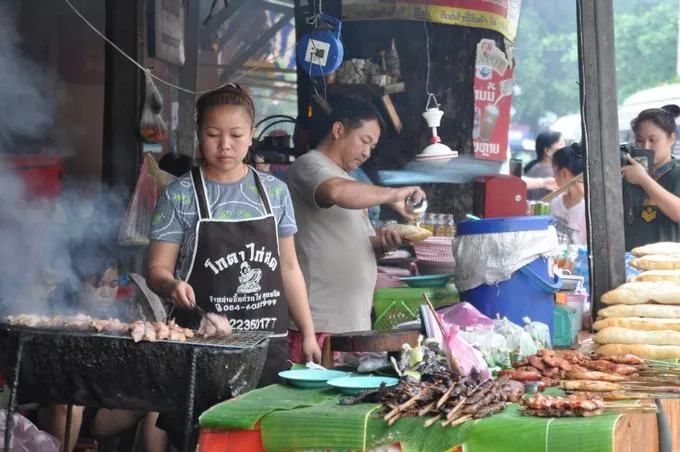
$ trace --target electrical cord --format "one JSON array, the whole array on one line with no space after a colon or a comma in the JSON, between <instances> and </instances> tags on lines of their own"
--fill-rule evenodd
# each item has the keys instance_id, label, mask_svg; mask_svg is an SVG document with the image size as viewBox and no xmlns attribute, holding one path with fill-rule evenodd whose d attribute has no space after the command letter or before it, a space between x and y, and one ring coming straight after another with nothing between
<instances>
[{"instance_id":1,"label":"electrical cord","mask_svg":"<svg viewBox=\"0 0 680 452\"><path fill-rule=\"evenodd\" d=\"M225 86L230 83L234 83L259 69L259 67L254 67L238 76L236 78L210 90L196 91L191 90L172 83L154 74L150 69L143 66L119 47L94 25L72 4L70 0L63 0L72 11L96 34L123 56L142 71L159 82L169 87L188 94L198 95L206 93ZM295 48L295 45L288 47L282 54L277 54L265 60L266 63L272 63L277 61L282 58Z\"/></svg>"}]
</instances>

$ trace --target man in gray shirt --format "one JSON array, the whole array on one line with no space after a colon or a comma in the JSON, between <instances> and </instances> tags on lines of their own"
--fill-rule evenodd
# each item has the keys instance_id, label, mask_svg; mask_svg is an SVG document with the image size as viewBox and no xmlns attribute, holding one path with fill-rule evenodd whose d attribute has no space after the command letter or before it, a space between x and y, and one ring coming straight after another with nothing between
<instances>
[{"instance_id":1,"label":"man in gray shirt","mask_svg":"<svg viewBox=\"0 0 680 452\"><path fill-rule=\"evenodd\" d=\"M327 334L371 330L370 315L376 278L376 255L380 256L401 246L399 235L391 232L375 236L364 210L382 204L391 204L402 212L405 199L412 195L418 200L425 195L419 187L386 188L358 182L348 175L369 158L380 137L381 119L373 107L359 100L348 98L334 103L330 129L318 147L298 159L288 170L288 183L297 220L298 232L295 239L299 262L306 281L314 324L321 343ZM290 344L292 355L296 345L294 339Z\"/></svg>"}]
</instances>

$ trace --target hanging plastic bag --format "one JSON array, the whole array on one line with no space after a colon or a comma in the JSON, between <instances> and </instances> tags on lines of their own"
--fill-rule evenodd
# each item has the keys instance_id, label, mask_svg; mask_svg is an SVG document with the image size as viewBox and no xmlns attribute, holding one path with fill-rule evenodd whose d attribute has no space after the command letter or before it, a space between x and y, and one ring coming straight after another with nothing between
<instances>
[{"instance_id":1,"label":"hanging plastic bag","mask_svg":"<svg viewBox=\"0 0 680 452\"><path fill-rule=\"evenodd\" d=\"M173 175L161 170L152 156L147 153L144 158L136 186L119 233L119 243L126 245L146 245L149 241L148 237L153 213L157 200L167 186L176 179Z\"/></svg>"},{"instance_id":2,"label":"hanging plastic bag","mask_svg":"<svg viewBox=\"0 0 680 452\"><path fill-rule=\"evenodd\" d=\"M149 74L145 74L145 94L143 102L140 123L140 134L143 140L147 143L161 143L168 139L168 127L161 114L163 103L162 97Z\"/></svg>"}]
</instances>

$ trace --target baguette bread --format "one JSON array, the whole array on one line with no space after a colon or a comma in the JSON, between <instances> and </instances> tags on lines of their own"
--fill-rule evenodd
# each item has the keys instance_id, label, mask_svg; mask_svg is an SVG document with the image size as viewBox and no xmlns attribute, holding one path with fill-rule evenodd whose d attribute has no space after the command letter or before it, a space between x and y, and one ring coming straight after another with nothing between
<instances>
[{"instance_id":1,"label":"baguette bread","mask_svg":"<svg viewBox=\"0 0 680 452\"><path fill-rule=\"evenodd\" d=\"M680 306L652 304L628 305L621 304L609 306L598 311L598 317L602 318L619 317L640 317L657 318L680 319Z\"/></svg>"},{"instance_id":2,"label":"baguette bread","mask_svg":"<svg viewBox=\"0 0 680 452\"><path fill-rule=\"evenodd\" d=\"M599 320L593 324L593 328L598 331L601 331L607 328L614 327L627 328L627 329L647 331L662 331L667 330L676 331L680 331L680 319L664 319L650 318L628 317L612 317Z\"/></svg>"},{"instance_id":3,"label":"baguette bread","mask_svg":"<svg viewBox=\"0 0 680 452\"><path fill-rule=\"evenodd\" d=\"M665 330L659 331L643 331L617 327L608 327L598 332L592 339L599 344L635 344L658 345L676 345L680 346L680 331Z\"/></svg>"},{"instance_id":4,"label":"baguette bread","mask_svg":"<svg viewBox=\"0 0 680 452\"><path fill-rule=\"evenodd\" d=\"M645 282L655 282L666 281L671 282L677 285L680 285L680 270L651 270L642 273L639 275L630 278L630 281Z\"/></svg>"},{"instance_id":5,"label":"baguette bread","mask_svg":"<svg viewBox=\"0 0 680 452\"><path fill-rule=\"evenodd\" d=\"M432 236L432 232L426 229L414 225L394 224L386 227L386 229L391 230L398 232L402 240L406 240L413 243L421 242Z\"/></svg>"},{"instance_id":6,"label":"baguette bread","mask_svg":"<svg viewBox=\"0 0 680 452\"><path fill-rule=\"evenodd\" d=\"M650 244L644 246L633 248L630 253L634 256L639 257L650 255L671 255L680 256L680 243L672 242L660 242L656 243Z\"/></svg>"},{"instance_id":7,"label":"baguette bread","mask_svg":"<svg viewBox=\"0 0 680 452\"><path fill-rule=\"evenodd\" d=\"M680 305L680 286L668 281L660 281L658 282L633 282L625 283L617 288L602 295L601 301L606 304L628 304L633 305L654 302L662 304L676 304Z\"/></svg>"},{"instance_id":8,"label":"baguette bread","mask_svg":"<svg viewBox=\"0 0 680 452\"><path fill-rule=\"evenodd\" d=\"M559 388L568 391L578 391L601 392L605 392L618 391L622 389L620 384L613 382L586 380L561 380L559 383Z\"/></svg>"},{"instance_id":9,"label":"baguette bread","mask_svg":"<svg viewBox=\"0 0 680 452\"><path fill-rule=\"evenodd\" d=\"M680 269L680 256L670 255L646 255L646 256L635 259L629 264L638 269L646 271L649 270L667 270Z\"/></svg>"},{"instance_id":10,"label":"baguette bread","mask_svg":"<svg viewBox=\"0 0 680 452\"><path fill-rule=\"evenodd\" d=\"M631 344L607 344L600 346L597 350L597 352L605 355L633 354L644 359L660 360L667 359L680 359L680 346L670 345L653 345Z\"/></svg>"}]
</instances>

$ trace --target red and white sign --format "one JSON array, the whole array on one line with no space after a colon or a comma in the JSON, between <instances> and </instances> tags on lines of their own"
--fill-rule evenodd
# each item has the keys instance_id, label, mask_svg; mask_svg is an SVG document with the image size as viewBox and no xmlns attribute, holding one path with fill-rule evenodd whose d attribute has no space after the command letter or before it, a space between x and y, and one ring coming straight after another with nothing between
<instances>
[{"instance_id":1,"label":"red and white sign","mask_svg":"<svg viewBox=\"0 0 680 452\"><path fill-rule=\"evenodd\" d=\"M484 39L477 45L474 84L474 116L473 137L474 155L477 159L505 161L508 157L508 139L513 78L513 71L504 52L497 48L494 40Z\"/></svg>"}]
</instances>

